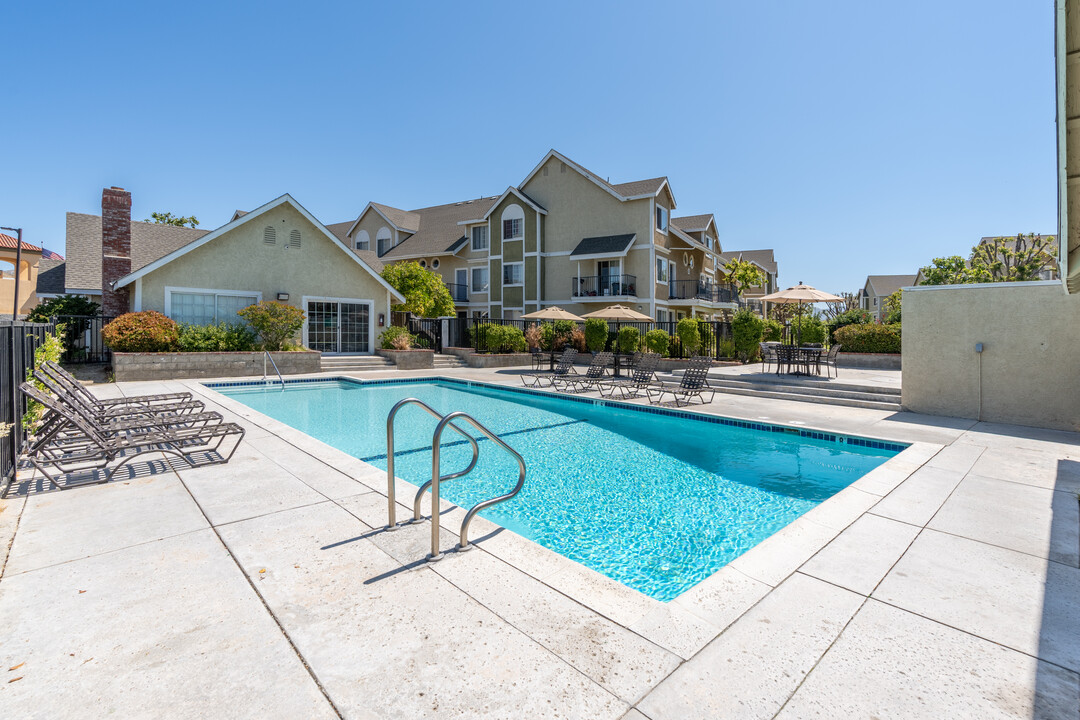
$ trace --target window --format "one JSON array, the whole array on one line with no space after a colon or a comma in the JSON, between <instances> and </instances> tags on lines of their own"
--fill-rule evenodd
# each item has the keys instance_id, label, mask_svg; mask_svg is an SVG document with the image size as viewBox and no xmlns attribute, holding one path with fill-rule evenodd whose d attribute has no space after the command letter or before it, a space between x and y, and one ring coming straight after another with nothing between
<instances>
[{"instance_id":1,"label":"window","mask_svg":"<svg viewBox=\"0 0 1080 720\"><path fill-rule=\"evenodd\" d=\"M276 245L276 229L272 226L267 226L264 230L264 244L271 245Z\"/></svg>"},{"instance_id":2,"label":"window","mask_svg":"<svg viewBox=\"0 0 1080 720\"><path fill-rule=\"evenodd\" d=\"M503 221L503 240L520 239L523 235L523 220L515 218L516 219L508 219Z\"/></svg>"},{"instance_id":3,"label":"window","mask_svg":"<svg viewBox=\"0 0 1080 720\"><path fill-rule=\"evenodd\" d=\"M676 280L676 266L674 261L671 261L668 263L669 267L669 271L668 276L669 280L674 281Z\"/></svg>"},{"instance_id":4,"label":"window","mask_svg":"<svg viewBox=\"0 0 1080 720\"><path fill-rule=\"evenodd\" d=\"M522 285L524 280L524 274L523 263L507 263L503 265L503 285Z\"/></svg>"},{"instance_id":5,"label":"window","mask_svg":"<svg viewBox=\"0 0 1080 720\"><path fill-rule=\"evenodd\" d=\"M355 237L355 250L370 250L370 238L369 233L365 230L360 230Z\"/></svg>"},{"instance_id":6,"label":"window","mask_svg":"<svg viewBox=\"0 0 1080 720\"><path fill-rule=\"evenodd\" d=\"M431 265L433 269L438 269L440 266L440 260L436 258L436 259L433 260Z\"/></svg>"},{"instance_id":7,"label":"window","mask_svg":"<svg viewBox=\"0 0 1080 720\"><path fill-rule=\"evenodd\" d=\"M525 216L524 211L520 205L512 204L505 208L501 216L502 226L502 238L504 241L522 239L524 235L524 224Z\"/></svg>"},{"instance_id":8,"label":"window","mask_svg":"<svg viewBox=\"0 0 1080 720\"><path fill-rule=\"evenodd\" d=\"M514 310L505 310L503 313L503 319L512 321L520 318L522 311Z\"/></svg>"},{"instance_id":9,"label":"window","mask_svg":"<svg viewBox=\"0 0 1080 720\"><path fill-rule=\"evenodd\" d=\"M667 311L662 309L657 309L656 314L656 322L667 322Z\"/></svg>"},{"instance_id":10,"label":"window","mask_svg":"<svg viewBox=\"0 0 1080 720\"><path fill-rule=\"evenodd\" d=\"M287 247L297 249L301 247L301 241L302 239L300 231L298 229L294 229L290 231L289 243Z\"/></svg>"},{"instance_id":11,"label":"window","mask_svg":"<svg viewBox=\"0 0 1080 720\"><path fill-rule=\"evenodd\" d=\"M878 298L874 296L873 301L873 305L876 306L877 306L878 302Z\"/></svg>"},{"instance_id":12,"label":"window","mask_svg":"<svg viewBox=\"0 0 1080 720\"><path fill-rule=\"evenodd\" d=\"M422 259L418 262L421 268L426 268L427 264L426 260Z\"/></svg>"},{"instance_id":13,"label":"window","mask_svg":"<svg viewBox=\"0 0 1080 720\"><path fill-rule=\"evenodd\" d=\"M657 205L655 209L656 211L656 228L661 231L666 232L668 227L668 210L661 206Z\"/></svg>"},{"instance_id":14,"label":"window","mask_svg":"<svg viewBox=\"0 0 1080 720\"><path fill-rule=\"evenodd\" d=\"M711 251L713 248L713 238L709 236L705 236L705 242L707 249Z\"/></svg>"},{"instance_id":15,"label":"window","mask_svg":"<svg viewBox=\"0 0 1080 720\"><path fill-rule=\"evenodd\" d=\"M381 256L391 249L391 233L388 227L384 226L378 230L376 238L378 256Z\"/></svg>"},{"instance_id":16,"label":"window","mask_svg":"<svg viewBox=\"0 0 1080 720\"><path fill-rule=\"evenodd\" d=\"M661 258L656 258L656 282L661 283L666 283L668 280L668 270L667 261Z\"/></svg>"},{"instance_id":17,"label":"window","mask_svg":"<svg viewBox=\"0 0 1080 720\"><path fill-rule=\"evenodd\" d=\"M472 269L472 293L488 292L488 268L484 267Z\"/></svg>"},{"instance_id":18,"label":"window","mask_svg":"<svg viewBox=\"0 0 1080 720\"><path fill-rule=\"evenodd\" d=\"M488 247L488 227L486 226L477 226L472 229L472 241L471 250L476 251L486 250Z\"/></svg>"},{"instance_id":19,"label":"window","mask_svg":"<svg viewBox=\"0 0 1080 720\"><path fill-rule=\"evenodd\" d=\"M236 314L239 310L259 302L259 296L251 294L235 294L208 292L170 291L168 293L170 303L169 316L178 323L203 325L221 322L236 324L242 322Z\"/></svg>"}]
</instances>

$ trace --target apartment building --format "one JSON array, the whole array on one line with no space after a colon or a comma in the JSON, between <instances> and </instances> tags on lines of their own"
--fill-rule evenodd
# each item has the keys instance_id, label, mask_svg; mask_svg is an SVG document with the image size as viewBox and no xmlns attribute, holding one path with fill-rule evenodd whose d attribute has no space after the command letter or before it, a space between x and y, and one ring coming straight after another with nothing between
<instances>
[{"instance_id":1,"label":"apartment building","mask_svg":"<svg viewBox=\"0 0 1080 720\"><path fill-rule=\"evenodd\" d=\"M885 301L893 293L902 288L917 285L918 275L868 275L860 294L860 307L871 313L876 321L881 322L885 316Z\"/></svg>"},{"instance_id":2,"label":"apartment building","mask_svg":"<svg viewBox=\"0 0 1080 720\"><path fill-rule=\"evenodd\" d=\"M508 187L502 194L409 211L370 201L354 222L327 226L371 265L413 260L440 274L451 291L460 314L511 319L554 304L580 315L617 302L628 305L659 320L675 320L686 316L712 317L739 307L738 297L725 281L722 269L724 260L712 214L674 217L676 202L667 177L613 184L552 149L518 184Z\"/></svg>"}]
</instances>

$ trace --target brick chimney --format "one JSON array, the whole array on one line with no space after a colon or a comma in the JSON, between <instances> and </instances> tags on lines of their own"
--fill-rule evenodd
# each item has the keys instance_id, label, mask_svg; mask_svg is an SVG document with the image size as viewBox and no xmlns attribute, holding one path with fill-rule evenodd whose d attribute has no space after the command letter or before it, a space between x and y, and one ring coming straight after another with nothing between
<instances>
[{"instance_id":1,"label":"brick chimney","mask_svg":"<svg viewBox=\"0 0 1080 720\"><path fill-rule=\"evenodd\" d=\"M116 316L129 312L128 288L113 290L111 284L131 272L131 194L122 188L112 187L103 190L102 197L102 313L106 316Z\"/></svg>"}]
</instances>

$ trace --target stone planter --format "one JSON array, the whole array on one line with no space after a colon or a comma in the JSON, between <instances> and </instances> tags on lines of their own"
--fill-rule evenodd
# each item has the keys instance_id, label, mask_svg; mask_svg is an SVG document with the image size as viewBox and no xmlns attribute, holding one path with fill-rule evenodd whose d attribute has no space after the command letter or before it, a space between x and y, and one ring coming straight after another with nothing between
<instances>
[{"instance_id":1,"label":"stone planter","mask_svg":"<svg viewBox=\"0 0 1080 720\"><path fill-rule=\"evenodd\" d=\"M897 353L846 353L841 349L837 356L837 367L872 369L895 370L901 370L901 354Z\"/></svg>"},{"instance_id":2,"label":"stone planter","mask_svg":"<svg viewBox=\"0 0 1080 720\"><path fill-rule=\"evenodd\" d=\"M432 369L434 366L434 351L425 349L395 350L389 350L379 349L377 353L393 362L398 368L403 370L424 369Z\"/></svg>"},{"instance_id":3,"label":"stone planter","mask_svg":"<svg viewBox=\"0 0 1080 720\"><path fill-rule=\"evenodd\" d=\"M526 366L531 366L532 362L532 355L527 353L489 354L473 353L466 356L465 359L469 367L478 368L492 368Z\"/></svg>"},{"instance_id":4,"label":"stone planter","mask_svg":"<svg viewBox=\"0 0 1080 720\"><path fill-rule=\"evenodd\" d=\"M161 353L112 353L112 364L116 381L130 381L253 376L262 376L264 367L264 352L165 352ZM320 372L321 353L314 351L299 351L295 352L274 352L270 353L280 372L284 375ZM266 363L266 368L271 378L276 376L270 363Z\"/></svg>"}]
</instances>

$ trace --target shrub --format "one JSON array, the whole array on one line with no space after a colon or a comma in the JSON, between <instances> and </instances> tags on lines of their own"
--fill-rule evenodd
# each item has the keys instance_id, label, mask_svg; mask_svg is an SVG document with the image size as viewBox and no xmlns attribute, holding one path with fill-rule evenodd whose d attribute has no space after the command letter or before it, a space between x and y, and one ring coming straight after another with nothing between
<instances>
[{"instance_id":1,"label":"shrub","mask_svg":"<svg viewBox=\"0 0 1080 720\"><path fill-rule=\"evenodd\" d=\"M285 349L287 341L293 339L302 328L305 316L301 309L273 301L264 301L239 310L237 314L249 323L258 335L265 350L278 351Z\"/></svg>"},{"instance_id":2,"label":"shrub","mask_svg":"<svg viewBox=\"0 0 1080 720\"><path fill-rule=\"evenodd\" d=\"M804 315L801 319L798 317L793 318L791 322L791 336L804 345L812 343L825 343L827 330L825 325L819 318ZM802 327L801 334L799 329L800 323Z\"/></svg>"},{"instance_id":3,"label":"shrub","mask_svg":"<svg viewBox=\"0 0 1080 720\"><path fill-rule=\"evenodd\" d=\"M176 349L182 352L233 352L252 351L257 349L257 336L250 327L240 324L230 324L222 322L218 324L202 325L181 324L178 329L178 340Z\"/></svg>"},{"instance_id":4,"label":"shrub","mask_svg":"<svg viewBox=\"0 0 1080 720\"><path fill-rule=\"evenodd\" d=\"M381 349L409 350L415 343L416 339L415 335L410 334L407 328L398 326L387 327L380 336L380 345Z\"/></svg>"},{"instance_id":5,"label":"shrub","mask_svg":"<svg viewBox=\"0 0 1080 720\"><path fill-rule=\"evenodd\" d=\"M731 339L721 339L719 343L719 356L726 358L736 358L737 356L736 343Z\"/></svg>"},{"instance_id":6,"label":"shrub","mask_svg":"<svg viewBox=\"0 0 1080 720\"><path fill-rule=\"evenodd\" d=\"M860 308L855 308L841 313L827 322L827 327L828 337L835 340L835 334L838 329L853 324L865 324L873 322L873 317L868 311Z\"/></svg>"},{"instance_id":7,"label":"shrub","mask_svg":"<svg viewBox=\"0 0 1080 720\"><path fill-rule=\"evenodd\" d=\"M666 331L659 329L654 329L647 332L644 337L646 348L651 352L664 356L668 353L671 338Z\"/></svg>"},{"instance_id":8,"label":"shrub","mask_svg":"<svg viewBox=\"0 0 1080 720\"><path fill-rule=\"evenodd\" d=\"M883 321L886 324L900 323L902 320L902 297L903 289L901 288L888 296L883 302L885 311Z\"/></svg>"},{"instance_id":9,"label":"shrub","mask_svg":"<svg viewBox=\"0 0 1080 720\"><path fill-rule=\"evenodd\" d=\"M545 323L541 326L542 348L550 350L561 350L571 339L572 334L576 326L575 322L568 320L557 320L552 323Z\"/></svg>"},{"instance_id":10,"label":"shrub","mask_svg":"<svg viewBox=\"0 0 1080 720\"><path fill-rule=\"evenodd\" d=\"M620 353L630 354L638 350L640 342L640 332L636 327L630 326L619 328L617 339L617 345Z\"/></svg>"},{"instance_id":11,"label":"shrub","mask_svg":"<svg viewBox=\"0 0 1080 720\"><path fill-rule=\"evenodd\" d=\"M609 332L609 326L607 321L599 318L588 318L585 322L584 332L586 345L588 350L595 353L603 351L607 344Z\"/></svg>"},{"instance_id":12,"label":"shrub","mask_svg":"<svg viewBox=\"0 0 1080 720\"><path fill-rule=\"evenodd\" d=\"M749 361L758 352L765 325L764 320L747 308L742 308L735 315L732 321L732 330L734 346L740 360L745 363Z\"/></svg>"},{"instance_id":13,"label":"shrub","mask_svg":"<svg viewBox=\"0 0 1080 720\"><path fill-rule=\"evenodd\" d=\"M701 335L699 321L693 318L684 318L677 323L676 331L682 347L685 352L692 355L696 353L701 345Z\"/></svg>"},{"instance_id":14,"label":"shrub","mask_svg":"<svg viewBox=\"0 0 1080 720\"><path fill-rule=\"evenodd\" d=\"M64 295L43 300L27 314L26 321L31 322L46 323L52 316L96 316L100 309L100 305L83 297L74 295Z\"/></svg>"},{"instance_id":15,"label":"shrub","mask_svg":"<svg viewBox=\"0 0 1080 720\"><path fill-rule=\"evenodd\" d=\"M527 345L528 349L532 350L540 348L542 339L541 331L537 324L533 323L523 332Z\"/></svg>"},{"instance_id":16,"label":"shrub","mask_svg":"<svg viewBox=\"0 0 1080 720\"><path fill-rule=\"evenodd\" d=\"M105 341L109 348L116 352L165 352L175 349L178 341L178 327L176 322L162 314L155 311L145 311L122 315L105 325L102 332Z\"/></svg>"},{"instance_id":17,"label":"shrub","mask_svg":"<svg viewBox=\"0 0 1080 720\"><path fill-rule=\"evenodd\" d=\"M570 343L579 353L583 353L587 351L586 333L579 327L575 326L570 337Z\"/></svg>"},{"instance_id":18,"label":"shrub","mask_svg":"<svg viewBox=\"0 0 1080 720\"><path fill-rule=\"evenodd\" d=\"M34 350L33 366L26 370L26 380L34 385L40 390L45 391L44 385L33 378L33 370L48 360L55 363L59 363L64 349L62 338L63 334L63 325L58 325L54 332L47 333L44 342ZM36 430L44 415L44 406L31 399L27 398L26 411L21 420L23 428L31 432Z\"/></svg>"},{"instance_id":19,"label":"shrub","mask_svg":"<svg viewBox=\"0 0 1080 720\"><path fill-rule=\"evenodd\" d=\"M762 338L764 342L781 342L783 338L784 326L777 319L769 318L764 321L763 337Z\"/></svg>"},{"instance_id":20,"label":"shrub","mask_svg":"<svg viewBox=\"0 0 1080 720\"><path fill-rule=\"evenodd\" d=\"M477 337L479 340L477 350L481 352L524 352L526 348L525 336L521 329L513 325L500 325L488 323L476 326Z\"/></svg>"},{"instance_id":21,"label":"shrub","mask_svg":"<svg viewBox=\"0 0 1080 720\"><path fill-rule=\"evenodd\" d=\"M841 352L874 353L901 353L901 324L882 325L870 323L849 325L836 330L836 341L842 344Z\"/></svg>"}]
</instances>

